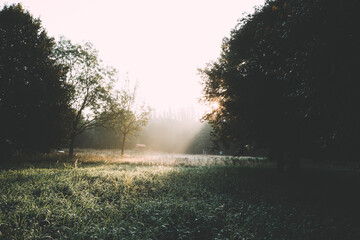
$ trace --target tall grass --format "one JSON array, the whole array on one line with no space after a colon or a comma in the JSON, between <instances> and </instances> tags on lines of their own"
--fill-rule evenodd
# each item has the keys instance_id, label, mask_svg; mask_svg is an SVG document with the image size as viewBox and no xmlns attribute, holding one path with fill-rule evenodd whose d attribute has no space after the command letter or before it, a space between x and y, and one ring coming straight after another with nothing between
<instances>
[{"instance_id":1,"label":"tall grass","mask_svg":"<svg viewBox=\"0 0 360 240\"><path fill-rule=\"evenodd\" d=\"M138 157L129 155L121 160L115 156L107 158L98 154L81 153L71 160L56 154L0 171L0 239L357 239L360 235L357 225L359 218L348 209L356 211L357 199L346 201L337 198L327 202L327 198L333 198L346 181L340 185L334 180L329 182L335 190L324 188L326 181L310 185L319 174L306 173L307 181L301 182L292 176L279 175L272 168L261 167L260 160L253 159L254 163L250 168L251 159L244 160L250 163L244 164L216 160L199 156L171 155L157 159L153 156L143 156L147 160L137 161ZM328 180L334 179L333 175L323 174L322 178ZM352 196L351 192L343 191L342 195L348 198ZM351 186L359 186L355 176ZM168 157L171 164L165 162ZM334 206L342 205L336 210Z\"/></svg>"}]
</instances>

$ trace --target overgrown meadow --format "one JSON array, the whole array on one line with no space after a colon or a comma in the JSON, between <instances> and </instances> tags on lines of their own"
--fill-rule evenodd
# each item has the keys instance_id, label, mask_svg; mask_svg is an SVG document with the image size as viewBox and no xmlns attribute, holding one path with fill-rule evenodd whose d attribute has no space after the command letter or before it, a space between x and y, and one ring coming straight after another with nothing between
<instances>
[{"instance_id":1,"label":"overgrown meadow","mask_svg":"<svg viewBox=\"0 0 360 240\"><path fill-rule=\"evenodd\" d=\"M117 151L86 152L77 152L75 159L70 160L63 154L38 155L30 158L20 157L10 165L4 167L0 172L0 239L360 239L359 195L360 180L358 173L335 170L314 170L306 169L295 175L290 173L279 174L266 159L240 158L221 156L204 156L176 155L153 153L132 153L120 159Z\"/></svg>"}]
</instances>

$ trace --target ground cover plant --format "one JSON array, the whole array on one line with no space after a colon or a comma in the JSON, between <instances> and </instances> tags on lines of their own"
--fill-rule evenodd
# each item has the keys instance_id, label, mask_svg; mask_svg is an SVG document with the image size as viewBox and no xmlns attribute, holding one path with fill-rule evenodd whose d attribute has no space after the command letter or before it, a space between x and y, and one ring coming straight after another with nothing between
<instances>
[{"instance_id":1,"label":"ground cover plant","mask_svg":"<svg viewBox=\"0 0 360 240\"><path fill-rule=\"evenodd\" d=\"M297 174L284 173L280 174L263 159L238 158L207 156L165 155L155 154L144 156L143 161L132 155L119 159L113 154L103 152L93 153L82 152L77 154L73 160L59 154L35 156L5 167L0 172L0 239L360 239L359 197L356 193L360 186L360 176L355 172L327 170L304 170ZM154 156L162 157L161 161Z\"/></svg>"}]
</instances>

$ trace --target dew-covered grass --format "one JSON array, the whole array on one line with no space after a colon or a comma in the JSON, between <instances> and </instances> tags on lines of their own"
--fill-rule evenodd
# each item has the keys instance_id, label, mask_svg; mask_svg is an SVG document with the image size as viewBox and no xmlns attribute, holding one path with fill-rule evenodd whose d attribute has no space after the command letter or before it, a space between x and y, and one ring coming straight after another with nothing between
<instances>
[{"instance_id":1,"label":"dew-covered grass","mask_svg":"<svg viewBox=\"0 0 360 240\"><path fill-rule=\"evenodd\" d=\"M360 239L359 194L360 181L358 175L340 172L313 170L307 170L295 175L285 173L280 175L263 159L219 157L215 156L164 155L157 153L146 156L145 153L133 153L121 158L114 153L94 152L83 152L71 160L61 155L36 156L6 167L0 171L0 239Z\"/></svg>"}]
</instances>

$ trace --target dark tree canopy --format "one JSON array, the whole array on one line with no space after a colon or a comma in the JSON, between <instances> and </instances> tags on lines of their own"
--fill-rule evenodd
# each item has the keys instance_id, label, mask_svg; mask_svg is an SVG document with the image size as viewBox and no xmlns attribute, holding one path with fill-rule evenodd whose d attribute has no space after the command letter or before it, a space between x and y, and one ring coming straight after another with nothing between
<instances>
[{"instance_id":1,"label":"dark tree canopy","mask_svg":"<svg viewBox=\"0 0 360 240\"><path fill-rule=\"evenodd\" d=\"M204 100L208 102L217 102L220 107L204 117L212 124L221 141L225 143L236 142L274 150L279 157L285 152L294 156L305 155L339 156L345 155L352 156L360 149L360 143L356 139L360 132L360 89L359 74L356 67L360 61L360 39L358 26L360 3L355 0L344 1L277 0L266 2L264 6L241 21L228 38L224 40L220 58L201 71L204 82Z\"/></svg>"},{"instance_id":2,"label":"dark tree canopy","mask_svg":"<svg viewBox=\"0 0 360 240\"><path fill-rule=\"evenodd\" d=\"M69 114L69 87L64 83L66 70L60 65L56 63L52 55L54 43L53 39L48 37L41 25L41 21L36 19L19 4L4 7L0 12L0 114L1 118L0 131L0 142L2 154L9 155L10 151L47 151L51 148L57 146L66 133L66 127L64 119Z\"/></svg>"}]
</instances>

